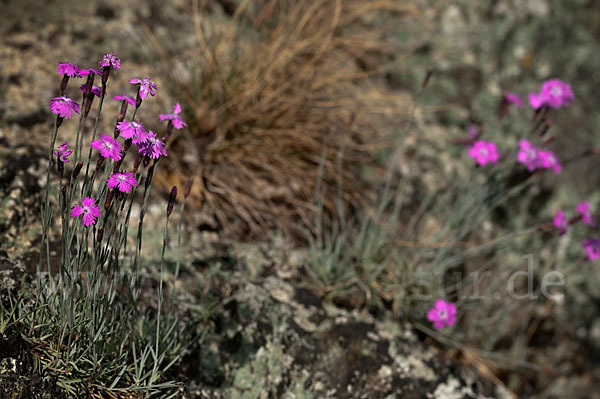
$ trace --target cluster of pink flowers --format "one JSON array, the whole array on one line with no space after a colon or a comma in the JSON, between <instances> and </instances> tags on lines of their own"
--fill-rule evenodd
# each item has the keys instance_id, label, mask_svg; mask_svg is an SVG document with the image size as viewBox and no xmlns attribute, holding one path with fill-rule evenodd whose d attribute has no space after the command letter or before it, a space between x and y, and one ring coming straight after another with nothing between
<instances>
[{"instance_id":1,"label":"cluster of pink flowers","mask_svg":"<svg viewBox=\"0 0 600 399\"><path fill-rule=\"evenodd\" d=\"M455 324L456 320L456 316L457 310L455 304L451 302L448 302L443 299L438 299L434 304L434 306L428 311L427 315L427 319L432 323L434 328L438 330L442 330L446 327L449 327Z\"/></svg>"},{"instance_id":2,"label":"cluster of pink flowers","mask_svg":"<svg viewBox=\"0 0 600 399\"><path fill-rule=\"evenodd\" d=\"M559 236L566 233L569 226L570 225L580 220L585 225L592 227L596 226L593 214L589 202L585 201L578 204L576 208L579 215L571 220L567 219L563 210L558 209L553 220L553 224L557 228ZM589 259L594 260L600 257L600 240L592 237L590 237L582 241L582 245L587 254Z\"/></svg>"},{"instance_id":3,"label":"cluster of pink flowers","mask_svg":"<svg viewBox=\"0 0 600 399\"><path fill-rule=\"evenodd\" d=\"M142 101L149 96L155 96L157 87L150 77L142 79L131 79L128 83L138 85L137 100L133 97L126 94L116 95L114 99L122 102L121 112L115 128L115 137L103 133L91 142L90 147L98 150L99 156L104 159L109 158L115 162L115 172L109 175L106 183L109 188L124 193L130 193L138 182L133 172L121 170L117 171L130 144L137 145L140 156L155 160L162 156L168 156L165 146L165 138L159 138L152 130L147 130L139 120L124 121L127 105L139 107ZM81 114L80 105L70 98L62 95L69 78L88 76L88 81L79 88L85 93L89 87L91 95L103 96L106 89L106 82L110 68L117 70L121 67L121 63L114 53L105 53L99 64L103 71L93 68L81 68L71 63L59 63L57 72L64 76L61 85L61 96L53 98L50 103L50 111L62 118L69 118L76 113ZM72 206L71 215L74 219L82 215L82 221L84 226L94 225L101 212L94 198L86 196L79 204ZM182 107L176 103L172 113L159 114L159 121L168 121L167 137L172 128L181 129L187 125L180 115ZM53 152L63 164L69 162L68 156L72 153L65 141ZM102 87L92 85L94 75L102 75ZM119 134L126 140L124 145L118 139ZM86 104L86 116L88 106Z\"/></svg>"},{"instance_id":4,"label":"cluster of pink flowers","mask_svg":"<svg viewBox=\"0 0 600 399\"><path fill-rule=\"evenodd\" d=\"M551 79L544 82L539 92L530 93L528 96L530 106L536 110L543 107L558 108L567 106L574 100L574 94L570 85L558 79Z\"/></svg>"},{"instance_id":5,"label":"cluster of pink flowers","mask_svg":"<svg viewBox=\"0 0 600 399\"><path fill-rule=\"evenodd\" d=\"M525 166L530 172L540 168L543 169L551 169L555 174L559 174L562 169L560 162L556 156L552 151L539 149L529 141L525 140L521 140L519 143L519 150L517 154L517 161Z\"/></svg>"}]
</instances>

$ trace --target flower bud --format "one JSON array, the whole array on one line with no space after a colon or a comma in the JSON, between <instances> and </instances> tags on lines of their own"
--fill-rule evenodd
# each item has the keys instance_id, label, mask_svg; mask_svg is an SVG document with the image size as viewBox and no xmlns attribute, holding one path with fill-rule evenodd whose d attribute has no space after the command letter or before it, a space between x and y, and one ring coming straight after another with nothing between
<instances>
[{"instance_id":1,"label":"flower bud","mask_svg":"<svg viewBox=\"0 0 600 399\"><path fill-rule=\"evenodd\" d=\"M134 162L134 174L136 173L139 166L142 160L143 156L142 154L138 154L138 155L135 161Z\"/></svg>"},{"instance_id":2,"label":"flower bud","mask_svg":"<svg viewBox=\"0 0 600 399\"><path fill-rule=\"evenodd\" d=\"M114 193L115 190L114 189L108 191L104 206L104 209L107 210L109 209Z\"/></svg>"},{"instance_id":3,"label":"flower bud","mask_svg":"<svg viewBox=\"0 0 600 399\"><path fill-rule=\"evenodd\" d=\"M167 218L169 217L172 212L175 201L177 194L177 187L175 186L173 186L171 191L170 194L168 203L167 208Z\"/></svg>"},{"instance_id":4,"label":"flower bud","mask_svg":"<svg viewBox=\"0 0 600 399\"><path fill-rule=\"evenodd\" d=\"M193 185L194 179L193 177L189 179L186 185L184 193L184 198L187 198L190 194Z\"/></svg>"},{"instance_id":5,"label":"flower bud","mask_svg":"<svg viewBox=\"0 0 600 399\"><path fill-rule=\"evenodd\" d=\"M141 86L138 90L136 100L136 109L140 107L142 102L142 99L140 93Z\"/></svg>"},{"instance_id":6,"label":"flower bud","mask_svg":"<svg viewBox=\"0 0 600 399\"><path fill-rule=\"evenodd\" d=\"M83 162L78 162L74 168L72 173L72 177L75 178L78 176L82 168L83 164Z\"/></svg>"},{"instance_id":7,"label":"flower bud","mask_svg":"<svg viewBox=\"0 0 600 399\"><path fill-rule=\"evenodd\" d=\"M60 87L60 91L59 96L63 96L69 80L69 76L66 74L64 74L62 79Z\"/></svg>"}]
</instances>

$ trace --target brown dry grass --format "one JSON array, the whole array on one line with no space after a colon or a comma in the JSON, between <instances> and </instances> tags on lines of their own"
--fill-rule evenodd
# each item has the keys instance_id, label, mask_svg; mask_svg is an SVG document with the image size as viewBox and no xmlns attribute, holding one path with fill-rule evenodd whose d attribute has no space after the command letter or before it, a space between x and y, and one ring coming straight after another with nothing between
<instances>
[{"instance_id":1,"label":"brown dry grass","mask_svg":"<svg viewBox=\"0 0 600 399\"><path fill-rule=\"evenodd\" d=\"M390 34L403 17L419 17L420 11L408 2L397 0L267 0L263 1L243 1L231 17L211 18L194 3L195 30L199 44L194 86L179 86L176 91L183 96L188 112L195 117L188 131L171 142L171 165L158 179L159 184L183 186L190 175L197 178L190 202L214 214L222 228L239 236L251 237L263 234L266 229L277 228L289 236L302 237L306 228L313 229L315 221L315 191L318 183L326 216L331 220L337 217L336 198L341 198L351 207L361 203L368 190L361 174L367 170L379 172L373 151L390 145L390 123L396 123L399 115L408 113L411 108L410 99L389 92L381 77L384 72L401 61Z\"/></svg>"}]
</instances>

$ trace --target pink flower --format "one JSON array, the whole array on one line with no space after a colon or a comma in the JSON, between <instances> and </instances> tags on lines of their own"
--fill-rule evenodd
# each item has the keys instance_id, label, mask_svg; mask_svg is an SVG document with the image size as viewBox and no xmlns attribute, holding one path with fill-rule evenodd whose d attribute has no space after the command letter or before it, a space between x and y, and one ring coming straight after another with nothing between
<instances>
[{"instance_id":1,"label":"pink flower","mask_svg":"<svg viewBox=\"0 0 600 399\"><path fill-rule=\"evenodd\" d=\"M155 96L155 90L157 90L155 83L151 81L149 77L147 77L142 80L134 78L129 81L130 84L139 84L139 95L142 100L146 99L148 95Z\"/></svg>"},{"instance_id":2,"label":"pink flower","mask_svg":"<svg viewBox=\"0 0 600 399\"><path fill-rule=\"evenodd\" d=\"M480 131L478 127L478 126L472 124L467 126L467 135L469 139L475 139L480 136Z\"/></svg>"},{"instance_id":3,"label":"pink flower","mask_svg":"<svg viewBox=\"0 0 600 399\"><path fill-rule=\"evenodd\" d=\"M135 178L133 173L121 171L121 172L114 173L109 176L107 183L108 187L113 188L118 187L118 190L125 193L129 193L131 189L137 184L137 180Z\"/></svg>"},{"instance_id":4,"label":"pink flower","mask_svg":"<svg viewBox=\"0 0 600 399\"><path fill-rule=\"evenodd\" d=\"M589 204L589 203L585 201L577 205L577 210L580 214L581 215L583 224L591 226L595 226L594 218Z\"/></svg>"},{"instance_id":5,"label":"pink flower","mask_svg":"<svg viewBox=\"0 0 600 399\"><path fill-rule=\"evenodd\" d=\"M91 68L87 68L85 69L79 69L77 75L81 77L82 76L86 76L90 74L91 73L98 75L102 74L97 69Z\"/></svg>"},{"instance_id":6,"label":"pink flower","mask_svg":"<svg viewBox=\"0 0 600 399\"><path fill-rule=\"evenodd\" d=\"M181 108L179 103L176 103L174 107L173 108L173 113L171 114L163 114L159 115L159 120L164 121L164 120L168 120L172 121L173 126L177 129L180 129L187 125L183 120L178 114L181 113Z\"/></svg>"},{"instance_id":7,"label":"pink flower","mask_svg":"<svg viewBox=\"0 0 600 399\"><path fill-rule=\"evenodd\" d=\"M124 94L122 95L116 95L112 98L115 100L123 101L127 101L131 106L135 106L136 104L135 99L132 97Z\"/></svg>"},{"instance_id":8,"label":"pink flower","mask_svg":"<svg viewBox=\"0 0 600 399\"><path fill-rule=\"evenodd\" d=\"M62 96L53 98L50 103L50 108L51 112L60 116L64 118L69 118L75 113L80 113L80 108L78 103L71 99L67 97Z\"/></svg>"},{"instance_id":9,"label":"pink flower","mask_svg":"<svg viewBox=\"0 0 600 399\"><path fill-rule=\"evenodd\" d=\"M567 229L569 223L565 216L563 211L559 209L556 213L555 218L554 216L553 222L554 226L559 230L559 235L562 235L566 233Z\"/></svg>"},{"instance_id":10,"label":"pink flower","mask_svg":"<svg viewBox=\"0 0 600 399\"><path fill-rule=\"evenodd\" d=\"M537 109L546 106L553 108L558 108L569 105L569 103L574 99L574 95L570 85L558 79L552 79L544 82L539 93L529 93L529 102L532 108Z\"/></svg>"},{"instance_id":11,"label":"pink flower","mask_svg":"<svg viewBox=\"0 0 600 399\"><path fill-rule=\"evenodd\" d=\"M516 94L511 92L507 92L503 95L505 95L505 99L508 103L512 103L513 104L517 107L521 107L522 105L522 101L520 97Z\"/></svg>"},{"instance_id":12,"label":"pink flower","mask_svg":"<svg viewBox=\"0 0 600 399\"><path fill-rule=\"evenodd\" d=\"M120 60L116 57L114 53L110 52L111 53L106 53L103 58L100 62L99 65L102 67L107 67L112 66L117 71L120 67Z\"/></svg>"},{"instance_id":13,"label":"pink flower","mask_svg":"<svg viewBox=\"0 0 600 399\"><path fill-rule=\"evenodd\" d=\"M532 108L537 109L541 108L544 104L544 101L541 95L537 93L529 93L528 96L529 103Z\"/></svg>"},{"instance_id":14,"label":"pink flower","mask_svg":"<svg viewBox=\"0 0 600 399\"><path fill-rule=\"evenodd\" d=\"M100 216L101 212L99 208L95 203L95 199L89 197L85 197L80 205L74 205L71 211L71 217L76 218L83 214L83 225L87 227L90 225L95 224L97 218Z\"/></svg>"},{"instance_id":15,"label":"pink flower","mask_svg":"<svg viewBox=\"0 0 600 399\"><path fill-rule=\"evenodd\" d=\"M517 154L517 158L518 162L525 165L529 171L533 171L537 168L539 164L539 160L538 149L530 142L526 140L521 140L519 144L520 149Z\"/></svg>"},{"instance_id":16,"label":"pink flower","mask_svg":"<svg viewBox=\"0 0 600 399\"><path fill-rule=\"evenodd\" d=\"M451 326L455 324L456 320L456 306L451 302L447 302L443 299L438 299L435 303L433 307L428 311L427 316L428 320L432 322L435 329L440 330L444 329L447 326Z\"/></svg>"},{"instance_id":17,"label":"pink flower","mask_svg":"<svg viewBox=\"0 0 600 399\"><path fill-rule=\"evenodd\" d=\"M124 121L117 123L117 130L120 131L122 136L127 139L133 139L133 143L137 145L138 144L144 142L147 136L147 133L142 123L133 121L129 122L124 120Z\"/></svg>"},{"instance_id":18,"label":"pink flower","mask_svg":"<svg viewBox=\"0 0 600 399\"><path fill-rule=\"evenodd\" d=\"M591 237L582 241L582 245L585 250L587 253L589 259L591 260L595 260L599 258L600 258L600 240L596 238L591 238Z\"/></svg>"},{"instance_id":19,"label":"pink flower","mask_svg":"<svg viewBox=\"0 0 600 399\"><path fill-rule=\"evenodd\" d=\"M548 150L539 150L538 153L539 163L542 168L547 169L552 169L555 174L560 174L562 167L559 161L553 152Z\"/></svg>"},{"instance_id":20,"label":"pink flower","mask_svg":"<svg viewBox=\"0 0 600 399\"><path fill-rule=\"evenodd\" d=\"M496 146L493 142L478 141L473 144L469 150L469 156L475 159L478 164L483 166L488 163L495 164L498 162L499 156Z\"/></svg>"},{"instance_id":21,"label":"pink flower","mask_svg":"<svg viewBox=\"0 0 600 399\"><path fill-rule=\"evenodd\" d=\"M98 149L102 157L106 158L110 158L115 161L119 161L122 155L121 154L122 146L120 142L119 142L111 136L104 134L102 134L101 138L93 140L91 144L91 148Z\"/></svg>"},{"instance_id":22,"label":"pink flower","mask_svg":"<svg viewBox=\"0 0 600 399\"><path fill-rule=\"evenodd\" d=\"M79 69L80 68L76 65L71 63L59 63L58 65L57 72L62 75L66 75L70 77L74 77L78 75Z\"/></svg>"},{"instance_id":23,"label":"pink flower","mask_svg":"<svg viewBox=\"0 0 600 399\"><path fill-rule=\"evenodd\" d=\"M102 96L101 95L102 90L100 86L92 86L91 91L91 93L97 96L98 97ZM86 89L86 84L84 84L80 86L81 91L84 93L85 93Z\"/></svg>"},{"instance_id":24,"label":"pink flower","mask_svg":"<svg viewBox=\"0 0 600 399\"><path fill-rule=\"evenodd\" d=\"M570 102L574 99L574 95L570 85L558 79L552 79L543 83L540 94L544 100L545 105L547 105L553 108L558 108L569 105Z\"/></svg>"},{"instance_id":25,"label":"pink flower","mask_svg":"<svg viewBox=\"0 0 600 399\"><path fill-rule=\"evenodd\" d=\"M68 156L72 155L72 150L66 148L68 144L65 140L60 146L58 146L54 153L60 160L60 161L64 163L68 163L69 161Z\"/></svg>"},{"instance_id":26,"label":"pink flower","mask_svg":"<svg viewBox=\"0 0 600 399\"><path fill-rule=\"evenodd\" d=\"M161 155L168 156L166 151L164 142L160 139L151 131L149 131L146 138L143 142L138 143L138 149L139 153L145 156L149 157L153 159L158 159Z\"/></svg>"}]
</instances>

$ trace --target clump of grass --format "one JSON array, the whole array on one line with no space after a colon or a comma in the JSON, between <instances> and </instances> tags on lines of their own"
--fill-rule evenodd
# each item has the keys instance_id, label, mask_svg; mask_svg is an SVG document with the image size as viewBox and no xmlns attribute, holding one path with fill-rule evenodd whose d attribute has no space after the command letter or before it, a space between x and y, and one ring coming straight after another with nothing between
<instances>
[{"instance_id":1,"label":"clump of grass","mask_svg":"<svg viewBox=\"0 0 600 399\"><path fill-rule=\"evenodd\" d=\"M183 326L168 310L173 305L163 293L162 267L156 282L145 280L141 263L142 231L155 171L160 159L156 152L166 155L161 141L144 131L119 142L119 122L126 121L128 104L136 107L129 115L133 121L144 99L144 83L138 80L137 98L121 96L122 106L113 135L100 135L97 129L107 91L110 72L120 68L120 61L110 52L101 63L102 71L84 70L70 63L59 64L59 73L64 74L60 87L60 96L51 101L51 110L56 116L50 140L46 191L42 208L42 233L40 263L32 292L9 298L0 311L0 334L10 330L19 332L28 347L23 356L41 376L54 378L57 386L70 396L129 398L135 395L146 397L174 397L180 385L169 380L166 373L180 357L183 349ZM87 75L81 105L65 96L69 81L79 76ZM80 114L75 143L71 150L66 142L59 146L55 146L61 131L70 128L70 117ZM141 194L142 199L136 229L132 228L136 194ZM165 245L167 241L168 222L177 191L174 187L166 212ZM91 132L86 124L95 96L98 102ZM129 149L133 150L132 142L138 146L137 159L127 159ZM61 254L58 265L52 263L52 252ZM95 75L101 76L101 86L93 86ZM133 248L129 245L131 230L135 230ZM173 123L168 121L166 136L173 128ZM91 137L91 147L83 144ZM147 299L156 297L156 303ZM56 166L57 175L51 173ZM159 286L157 292L151 284Z\"/></svg>"},{"instance_id":2,"label":"clump of grass","mask_svg":"<svg viewBox=\"0 0 600 399\"><path fill-rule=\"evenodd\" d=\"M359 178L367 169L378 170L374 154L390 129L379 129L393 109L398 113L409 104L408 100L387 92L373 79L399 60L389 26L406 16L418 16L420 11L408 3L367 0L336 1L314 0L288 1L271 0L257 3L243 2L230 19L216 18L207 19L195 8L196 32L200 46L191 57L191 84L177 87L187 105L188 113L197 118L192 123L191 135L174 140L172 147L177 154L184 154L192 145L197 153L196 161L179 155L158 180L165 186L185 181L185 177L196 172L202 181L193 195L194 206L204 206L214 214L224 229L246 237L261 236L265 230L275 228L294 238L304 237L304 228L315 229L315 208L313 199L319 166L323 156L321 182L328 195L323 198L324 214L333 220L338 218L335 196L338 187L343 187L341 196L347 207L357 206L365 197L365 183ZM215 119L213 126L205 127L208 115ZM340 157L346 167L339 168Z\"/></svg>"}]
</instances>

